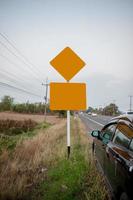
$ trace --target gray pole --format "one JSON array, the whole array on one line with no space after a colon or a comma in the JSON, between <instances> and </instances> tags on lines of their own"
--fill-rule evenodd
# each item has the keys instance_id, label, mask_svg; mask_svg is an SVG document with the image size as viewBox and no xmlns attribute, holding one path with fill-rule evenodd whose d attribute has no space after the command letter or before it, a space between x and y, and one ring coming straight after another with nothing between
<instances>
[{"instance_id":1,"label":"gray pole","mask_svg":"<svg viewBox=\"0 0 133 200\"><path fill-rule=\"evenodd\" d=\"M44 97L45 101L45 113L44 111L45 120L46 122L47 109L47 102L48 88L49 84L48 83L48 78L46 78L46 83L42 83L43 86L46 86L46 92Z\"/></svg>"},{"instance_id":2,"label":"gray pole","mask_svg":"<svg viewBox=\"0 0 133 200\"><path fill-rule=\"evenodd\" d=\"M133 96L131 95L129 95L130 100L129 103L129 111L132 111L132 98Z\"/></svg>"},{"instance_id":3,"label":"gray pole","mask_svg":"<svg viewBox=\"0 0 133 200\"><path fill-rule=\"evenodd\" d=\"M113 100L113 105L114 103L113 108L113 115L115 115L115 104L116 100Z\"/></svg>"},{"instance_id":4,"label":"gray pole","mask_svg":"<svg viewBox=\"0 0 133 200\"><path fill-rule=\"evenodd\" d=\"M67 142L68 156L68 160L70 156L70 110L67 110ZM68 81L67 81L68 83L70 82Z\"/></svg>"},{"instance_id":5,"label":"gray pole","mask_svg":"<svg viewBox=\"0 0 133 200\"><path fill-rule=\"evenodd\" d=\"M67 141L68 155L68 159L70 156L70 110L67 110Z\"/></svg>"}]
</instances>

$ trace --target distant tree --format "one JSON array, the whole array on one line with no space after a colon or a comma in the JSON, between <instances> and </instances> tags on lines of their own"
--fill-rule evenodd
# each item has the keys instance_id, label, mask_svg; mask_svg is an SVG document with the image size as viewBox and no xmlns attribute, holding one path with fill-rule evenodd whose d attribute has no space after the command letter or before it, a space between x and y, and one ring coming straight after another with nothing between
<instances>
[{"instance_id":1,"label":"distant tree","mask_svg":"<svg viewBox=\"0 0 133 200\"><path fill-rule=\"evenodd\" d=\"M12 111L20 113L29 113L44 114L45 110L45 106L46 106L47 115L49 113L53 114L55 113L51 111L49 107L49 104L45 105L45 104L40 102L41 103L29 103L29 101L28 101L25 103L14 103L14 99L9 96L4 96L1 101L0 104L0 111ZM59 114L64 115L66 114L62 112Z\"/></svg>"},{"instance_id":2,"label":"distant tree","mask_svg":"<svg viewBox=\"0 0 133 200\"><path fill-rule=\"evenodd\" d=\"M3 111L7 111L12 110L13 102L13 98L12 98L9 96L4 96L1 101L0 106L0 110Z\"/></svg>"},{"instance_id":3,"label":"distant tree","mask_svg":"<svg viewBox=\"0 0 133 200\"><path fill-rule=\"evenodd\" d=\"M110 104L104 108L103 107L103 112L102 110L103 114L113 116L114 114L114 116L119 114L121 112L118 110L118 106L116 104L112 103Z\"/></svg>"}]
</instances>

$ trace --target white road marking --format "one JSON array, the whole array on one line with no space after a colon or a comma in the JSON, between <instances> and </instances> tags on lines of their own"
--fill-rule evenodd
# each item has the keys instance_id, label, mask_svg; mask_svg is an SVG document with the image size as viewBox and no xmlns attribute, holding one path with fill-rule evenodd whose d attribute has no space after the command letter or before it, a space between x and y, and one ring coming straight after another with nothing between
<instances>
[{"instance_id":1,"label":"white road marking","mask_svg":"<svg viewBox=\"0 0 133 200\"><path fill-rule=\"evenodd\" d=\"M84 117L97 124L103 127L105 125L103 124L102 124L94 120L89 118L89 117L84 116Z\"/></svg>"}]
</instances>

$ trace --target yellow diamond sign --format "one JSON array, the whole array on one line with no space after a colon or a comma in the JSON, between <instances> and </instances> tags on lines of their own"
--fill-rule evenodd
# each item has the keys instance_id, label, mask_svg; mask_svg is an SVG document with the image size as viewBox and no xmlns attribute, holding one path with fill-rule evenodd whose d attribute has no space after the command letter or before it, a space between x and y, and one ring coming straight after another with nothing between
<instances>
[{"instance_id":1,"label":"yellow diamond sign","mask_svg":"<svg viewBox=\"0 0 133 200\"><path fill-rule=\"evenodd\" d=\"M85 66L85 63L71 48L67 47L61 51L54 59L50 61L50 63L64 78L68 81L76 74Z\"/></svg>"}]
</instances>

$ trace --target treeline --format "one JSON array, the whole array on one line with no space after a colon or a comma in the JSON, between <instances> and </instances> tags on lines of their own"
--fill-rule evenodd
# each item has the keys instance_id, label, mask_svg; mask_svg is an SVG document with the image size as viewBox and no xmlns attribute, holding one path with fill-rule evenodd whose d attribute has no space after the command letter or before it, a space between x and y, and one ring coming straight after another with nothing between
<instances>
[{"instance_id":1,"label":"treeline","mask_svg":"<svg viewBox=\"0 0 133 200\"><path fill-rule=\"evenodd\" d=\"M88 108L87 113L95 113L103 115L114 116L116 116L122 113L120 112L117 105L113 103L110 103L110 104L102 108L103 107L98 108L94 108L90 107Z\"/></svg>"},{"instance_id":2,"label":"treeline","mask_svg":"<svg viewBox=\"0 0 133 200\"><path fill-rule=\"evenodd\" d=\"M38 114L36 113L40 114L43 114L45 111L45 105L41 103L34 103L36 104L30 103L24 103L20 104L15 104L11 107L11 111L22 113L33 113ZM47 104L46 107L47 113L50 112L49 107Z\"/></svg>"},{"instance_id":3,"label":"treeline","mask_svg":"<svg viewBox=\"0 0 133 200\"><path fill-rule=\"evenodd\" d=\"M18 104L14 103L14 99L12 97L8 96L4 96L1 101L0 104L0 111L10 111L22 113L27 113L40 114L44 114L45 110L45 104L41 103L28 103L30 102L24 103L20 103ZM49 108L49 105L46 105L46 109L47 113L51 112Z\"/></svg>"},{"instance_id":4,"label":"treeline","mask_svg":"<svg viewBox=\"0 0 133 200\"><path fill-rule=\"evenodd\" d=\"M9 96L5 96L1 99L0 106L0 112L5 111L9 111L21 113L32 114L44 114L45 112L45 108L46 106L46 110L47 114L58 114L60 118L61 117L66 117L66 111L62 110L58 111L51 111L49 107L49 104L39 103L28 103L30 102L24 103L15 103L13 98ZM73 114L72 110L71 112L71 116Z\"/></svg>"}]
</instances>

